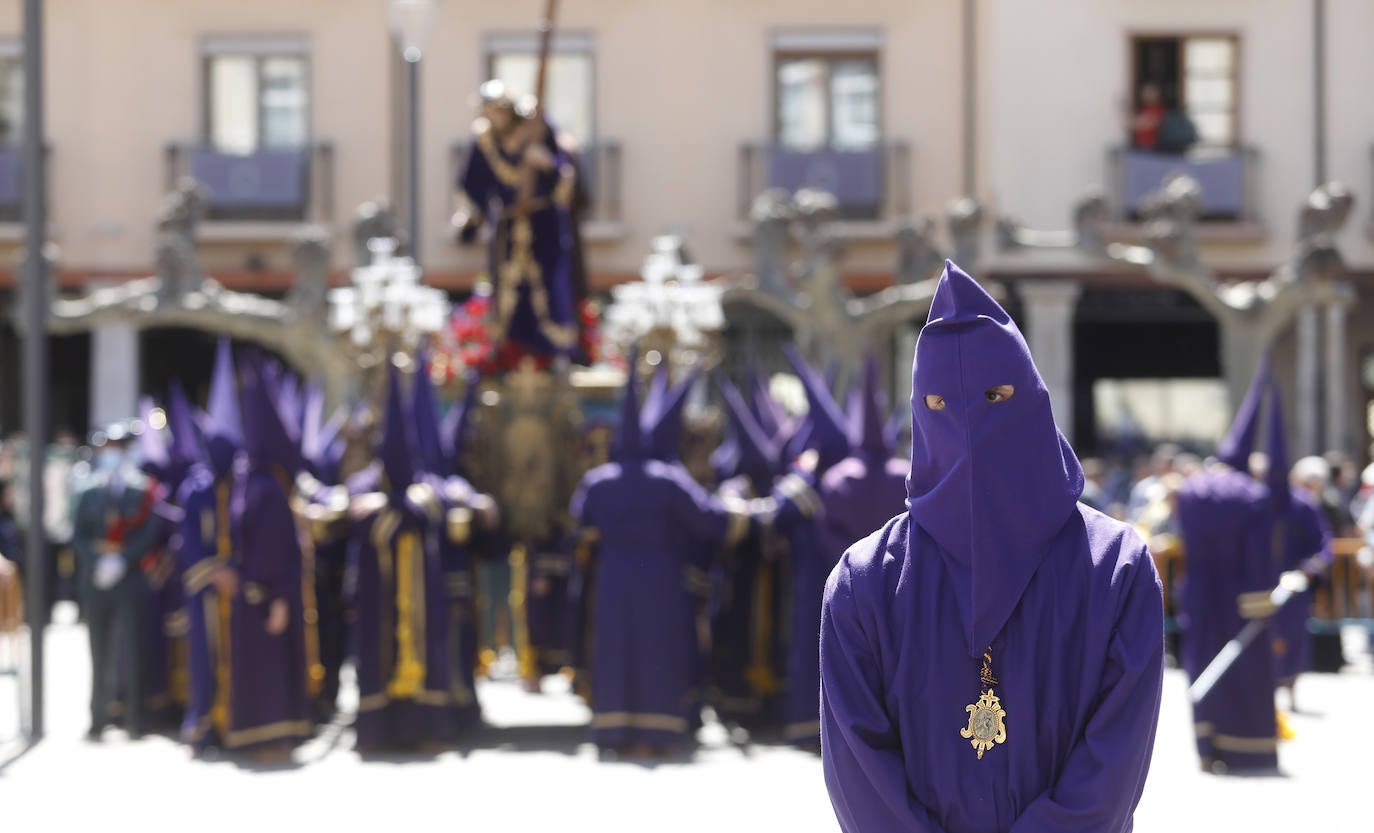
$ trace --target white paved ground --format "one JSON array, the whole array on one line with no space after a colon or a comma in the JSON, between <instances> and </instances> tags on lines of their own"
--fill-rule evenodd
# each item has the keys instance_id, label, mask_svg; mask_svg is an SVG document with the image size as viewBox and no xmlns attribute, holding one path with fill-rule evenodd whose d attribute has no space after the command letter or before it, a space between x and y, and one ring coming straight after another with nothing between
<instances>
[{"instance_id":1,"label":"white paved ground","mask_svg":"<svg viewBox=\"0 0 1374 833\"><path fill-rule=\"evenodd\" d=\"M31 749L16 740L15 683L0 678L0 830L287 830L310 824L317 830L395 830L433 823L436 830L681 831L835 831L816 756L790 749L733 743L720 726L707 726L694 759L652 766L600 762L593 747L582 741L586 710L565 691L529 696L510 683L489 683L480 691L492 728L480 733L468 748L434 757L360 761L347 728L333 727L299 752L295 766L255 770L227 761L193 761L170 739L155 736L133 743L112 730L102 746L83 742L88 672L84 664L84 632L76 625L58 625L49 630L49 737ZM1139 831L1374 831L1374 676L1366 666L1337 675L1309 675L1300 685L1306 713L1293 718L1298 737L1281 748L1282 777L1223 778L1199 773L1191 743L1183 678L1170 671L1153 769L1135 826Z\"/></svg>"}]
</instances>

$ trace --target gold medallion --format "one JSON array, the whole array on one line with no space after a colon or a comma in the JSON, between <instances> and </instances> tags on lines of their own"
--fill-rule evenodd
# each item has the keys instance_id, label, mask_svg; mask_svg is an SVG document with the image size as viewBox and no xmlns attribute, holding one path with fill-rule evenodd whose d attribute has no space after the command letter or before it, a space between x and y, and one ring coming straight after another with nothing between
<instances>
[{"instance_id":1,"label":"gold medallion","mask_svg":"<svg viewBox=\"0 0 1374 833\"><path fill-rule=\"evenodd\" d=\"M959 732L964 739L971 739L971 744L976 751L978 759L995 744L1005 743L1007 737L1004 719L1007 713L1002 708L999 699L991 688L983 692L977 703L966 706L968 716L968 726Z\"/></svg>"}]
</instances>

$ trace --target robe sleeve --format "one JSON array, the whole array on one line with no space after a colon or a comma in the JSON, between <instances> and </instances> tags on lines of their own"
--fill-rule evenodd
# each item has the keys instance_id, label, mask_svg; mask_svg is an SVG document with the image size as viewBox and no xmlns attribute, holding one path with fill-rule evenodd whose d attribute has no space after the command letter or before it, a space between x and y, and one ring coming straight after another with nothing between
<instances>
[{"instance_id":1,"label":"robe sleeve","mask_svg":"<svg viewBox=\"0 0 1374 833\"><path fill-rule=\"evenodd\" d=\"M1128 584L1117 620L1099 690L1098 703L1053 787L1030 803L1011 827L1011 833L1059 833L1127 830L1143 790L1152 755L1161 700L1164 651L1162 590L1149 553L1142 550L1134 564L1118 573Z\"/></svg>"},{"instance_id":2,"label":"robe sleeve","mask_svg":"<svg viewBox=\"0 0 1374 833\"><path fill-rule=\"evenodd\" d=\"M466 163L457 183L459 189L471 203L476 212L484 216L487 211L496 177L476 136L468 154Z\"/></svg>"},{"instance_id":3,"label":"robe sleeve","mask_svg":"<svg viewBox=\"0 0 1374 833\"><path fill-rule=\"evenodd\" d=\"M678 466L665 466L663 470L674 484L670 508L673 518L687 536L711 545L736 543L747 535L752 522L743 505L735 508L728 507L721 498L710 494L695 481L685 470Z\"/></svg>"},{"instance_id":4,"label":"robe sleeve","mask_svg":"<svg viewBox=\"0 0 1374 833\"><path fill-rule=\"evenodd\" d=\"M880 668L860 621L860 606L854 602L848 553L828 580L822 612L820 645L822 758L825 783L842 830L846 833L943 833L928 809L913 797L908 789L898 731L885 709Z\"/></svg>"}]
</instances>

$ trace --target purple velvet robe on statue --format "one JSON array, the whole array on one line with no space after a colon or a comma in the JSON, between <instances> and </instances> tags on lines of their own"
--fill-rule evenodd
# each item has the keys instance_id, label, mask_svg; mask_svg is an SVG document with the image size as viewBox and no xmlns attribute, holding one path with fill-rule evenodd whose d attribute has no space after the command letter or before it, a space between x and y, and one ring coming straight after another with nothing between
<instances>
[{"instance_id":1,"label":"purple velvet robe on statue","mask_svg":"<svg viewBox=\"0 0 1374 833\"><path fill-rule=\"evenodd\" d=\"M690 695L692 645L684 623L689 617L689 597L684 584L684 537L715 546L747 525L747 518L733 515L695 483L682 467L649 459L640 432L633 380L627 383L615 459L586 473L573 499L571 513L584 529L597 529L599 536L592 618L591 696L593 740L604 748L643 744L666 746L681 743L689 729L688 710L695 704Z\"/></svg>"},{"instance_id":2,"label":"purple velvet robe on statue","mask_svg":"<svg viewBox=\"0 0 1374 833\"><path fill-rule=\"evenodd\" d=\"M553 158L553 169L539 172L521 162L523 157L507 153L489 126L480 120L459 186L478 210L486 214L490 232L489 269L503 335L539 355L570 354L578 345L572 292L574 237L571 203L576 175L574 167L556 144L552 127L545 125L545 147ZM529 190L530 210L521 216L515 209L520 201L522 185L528 177L534 178Z\"/></svg>"},{"instance_id":3,"label":"purple velvet robe on statue","mask_svg":"<svg viewBox=\"0 0 1374 833\"><path fill-rule=\"evenodd\" d=\"M1161 586L1146 546L1129 528L1077 503L1084 480L1077 459L1054 425L1048 393L1010 316L971 279L948 262L916 351L912 404L915 437L906 511L845 552L826 586L821 641L823 767L825 778L842 830L989 833L993 831L1129 831L1151 758L1162 684L1164 640ZM1005 742L992 742L981 759L962 732L973 723L968 710L988 689L979 674L986 651L1005 718ZM1015 386L1009 399L987 393L1002 384ZM943 397L939 411L926 406L926 396Z\"/></svg>"}]
</instances>

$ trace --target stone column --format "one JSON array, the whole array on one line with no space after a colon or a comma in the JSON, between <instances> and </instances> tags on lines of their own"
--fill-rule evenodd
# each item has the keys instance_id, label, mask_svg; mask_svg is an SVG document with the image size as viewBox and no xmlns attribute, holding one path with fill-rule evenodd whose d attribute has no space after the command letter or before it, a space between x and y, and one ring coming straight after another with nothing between
<instances>
[{"instance_id":1,"label":"stone column","mask_svg":"<svg viewBox=\"0 0 1374 833\"><path fill-rule=\"evenodd\" d=\"M1073 341L1073 323L1075 307L1081 288L1077 282L1025 280L1018 283L1017 288L1023 303L1029 331L1028 342L1032 356L1049 391L1057 423L1065 436L1072 439L1074 428L1073 378L1074 368Z\"/></svg>"},{"instance_id":2,"label":"stone column","mask_svg":"<svg viewBox=\"0 0 1374 833\"><path fill-rule=\"evenodd\" d=\"M94 328L91 334L91 429L97 429L115 420L128 419L136 416L140 382L139 370L140 356L139 333L131 324L114 320Z\"/></svg>"},{"instance_id":3,"label":"stone column","mask_svg":"<svg viewBox=\"0 0 1374 833\"><path fill-rule=\"evenodd\" d=\"M1325 336L1326 340L1325 371L1325 448L1321 450L1352 451L1347 444L1346 353L1347 348L1346 327L1347 306L1340 303L1330 303L1325 308Z\"/></svg>"},{"instance_id":4,"label":"stone column","mask_svg":"<svg viewBox=\"0 0 1374 833\"><path fill-rule=\"evenodd\" d=\"M1308 455L1320 452L1319 419L1320 406L1319 395L1320 353L1319 340L1319 322L1317 309L1310 305L1304 307L1298 314L1296 325L1297 357L1296 362L1296 416L1298 439L1297 455Z\"/></svg>"}]
</instances>

